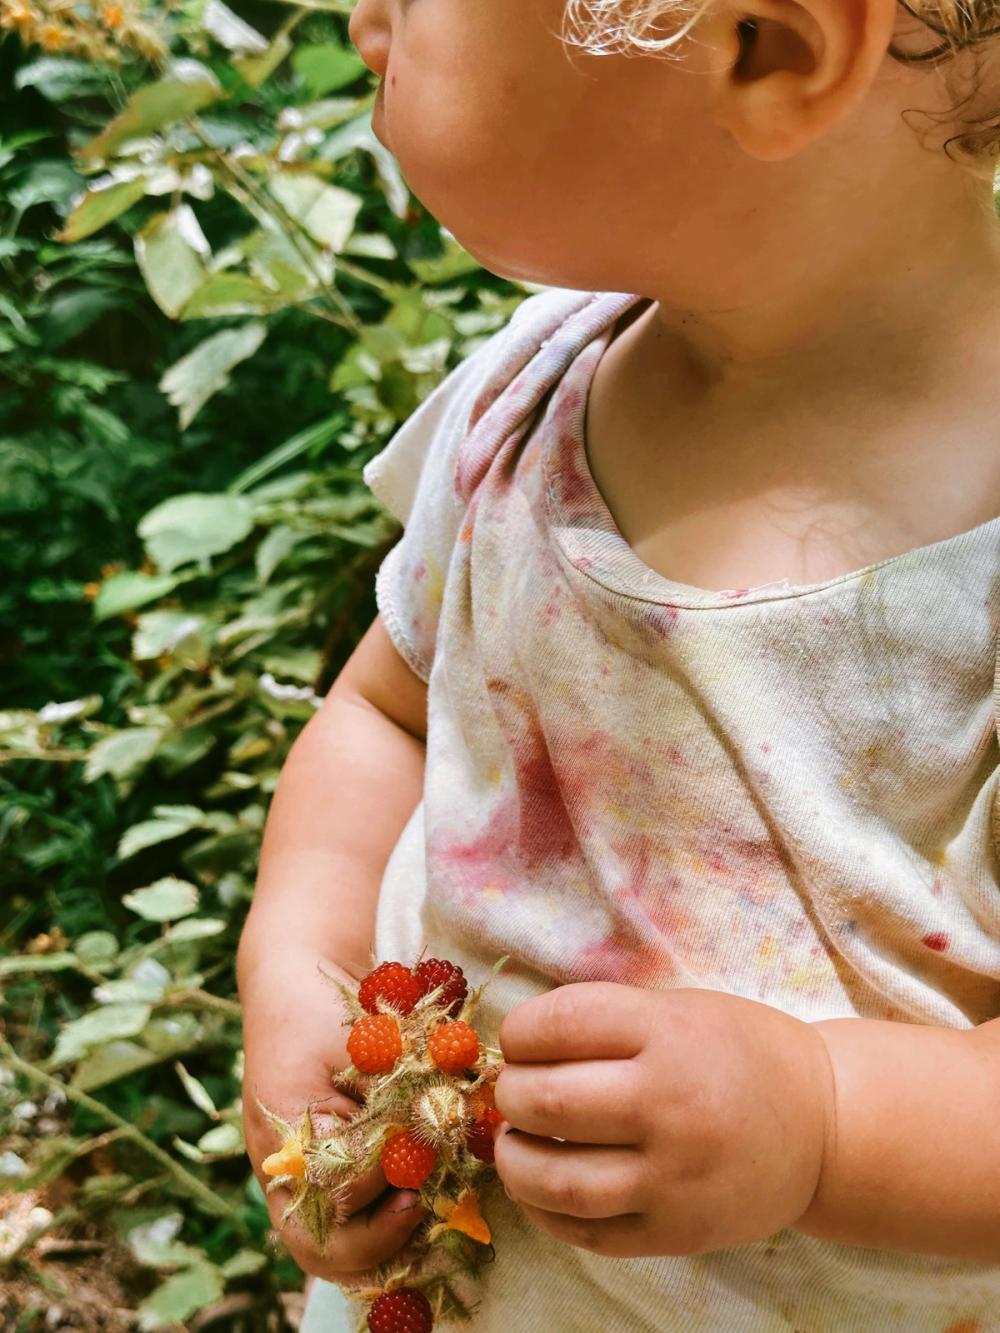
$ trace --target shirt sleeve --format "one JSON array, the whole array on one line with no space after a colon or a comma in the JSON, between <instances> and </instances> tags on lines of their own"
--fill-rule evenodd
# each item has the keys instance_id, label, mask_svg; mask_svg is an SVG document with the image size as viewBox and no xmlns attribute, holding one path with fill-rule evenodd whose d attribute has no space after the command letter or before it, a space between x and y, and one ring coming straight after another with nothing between
<instances>
[{"instance_id":1,"label":"shirt sleeve","mask_svg":"<svg viewBox=\"0 0 1000 1333\"><path fill-rule=\"evenodd\" d=\"M384 624L401 656L422 680L429 681L447 572L467 506L454 487L458 454L474 403L485 377L503 354L506 339L515 324L520 325L524 306L538 298L529 298L519 306L505 326L482 343L437 385L392 437L383 450L366 464L362 478L376 497L404 526L403 536L387 554L377 572L375 588L377 606Z\"/></svg>"}]
</instances>

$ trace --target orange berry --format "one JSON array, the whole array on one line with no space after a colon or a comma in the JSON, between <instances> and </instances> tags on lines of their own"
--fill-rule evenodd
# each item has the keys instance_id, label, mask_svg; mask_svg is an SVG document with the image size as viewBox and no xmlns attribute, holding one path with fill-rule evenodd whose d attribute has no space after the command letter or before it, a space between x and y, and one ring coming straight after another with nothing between
<instances>
[{"instance_id":1,"label":"orange berry","mask_svg":"<svg viewBox=\"0 0 1000 1333\"><path fill-rule=\"evenodd\" d=\"M402 1039L398 1023L391 1015L385 1014L367 1015L354 1023L347 1041L347 1049L355 1066L361 1071L374 1074L387 1072L392 1069L402 1052Z\"/></svg>"},{"instance_id":2,"label":"orange berry","mask_svg":"<svg viewBox=\"0 0 1000 1333\"><path fill-rule=\"evenodd\" d=\"M300 1141L296 1139L291 1139L286 1141L278 1151L265 1158L261 1165L262 1172L270 1176L291 1175L302 1179L305 1175L305 1162Z\"/></svg>"},{"instance_id":3,"label":"orange berry","mask_svg":"<svg viewBox=\"0 0 1000 1333\"><path fill-rule=\"evenodd\" d=\"M437 1161L437 1154L433 1148L423 1143L410 1130L403 1130L389 1137L383 1145L380 1154L380 1162L388 1183L398 1188L419 1188L433 1171Z\"/></svg>"},{"instance_id":4,"label":"orange berry","mask_svg":"<svg viewBox=\"0 0 1000 1333\"><path fill-rule=\"evenodd\" d=\"M428 1038L428 1050L435 1065L445 1073L458 1074L475 1064L479 1056L479 1039L474 1029L468 1023L458 1020L445 1023L435 1029Z\"/></svg>"}]
</instances>

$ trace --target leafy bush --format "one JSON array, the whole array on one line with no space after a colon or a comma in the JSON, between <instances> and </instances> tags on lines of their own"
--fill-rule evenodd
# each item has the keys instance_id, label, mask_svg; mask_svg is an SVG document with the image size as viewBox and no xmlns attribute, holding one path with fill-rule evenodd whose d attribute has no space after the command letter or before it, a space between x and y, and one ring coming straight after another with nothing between
<instances>
[{"instance_id":1,"label":"leafy bush","mask_svg":"<svg viewBox=\"0 0 1000 1333\"><path fill-rule=\"evenodd\" d=\"M142 1329L176 1326L235 1288L248 1294L229 1324L281 1328L282 1295L302 1278L272 1237L263 1198L245 1162L240 1127L240 1018L232 967L268 801L288 747L374 614L373 573L399 531L362 483L360 469L447 371L509 317L526 290L487 274L419 207L370 129L371 82L346 41L346 10L264 7L238 16L217 0L174 8L103 1L96 9L0 0L0 91L6 108L0 148L0 680L0 893L9 907L0 930L0 1321L20 1331L42 1326L48 1303L61 1302L63 1325L117 1328L50 1259L52 1240L109 1247Z\"/></svg>"}]
</instances>

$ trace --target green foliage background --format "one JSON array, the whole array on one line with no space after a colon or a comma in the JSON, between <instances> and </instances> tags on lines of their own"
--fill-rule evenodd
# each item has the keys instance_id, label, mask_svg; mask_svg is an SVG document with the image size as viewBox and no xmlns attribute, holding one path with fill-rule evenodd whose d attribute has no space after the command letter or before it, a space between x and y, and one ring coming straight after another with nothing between
<instances>
[{"instance_id":1,"label":"green foliage background","mask_svg":"<svg viewBox=\"0 0 1000 1333\"><path fill-rule=\"evenodd\" d=\"M413 198L368 124L374 83L348 45L346 8L258 4L234 13L216 0L142 9L171 54L153 64L129 51L114 65L47 53L7 32L0 51L0 779L0 1326L28 1333L59 1302L64 1327L184 1328L232 1293L252 1293L220 1327L283 1328L282 1292L301 1287L301 1274L269 1233L268 1212L243 1152L240 1124L240 1021L233 962L269 798L288 747L374 614L373 573L399 531L360 481L361 468L448 370L506 320L527 291L483 271ZM50 1237L89 1238L96 1252L112 1255L131 1316L122 1323L74 1297L74 1268L45 1259ZM19 1231L10 1224L16 1198L36 1206ZM82 24L100 21L81 4Z\"/></svg>"}]
</instances>

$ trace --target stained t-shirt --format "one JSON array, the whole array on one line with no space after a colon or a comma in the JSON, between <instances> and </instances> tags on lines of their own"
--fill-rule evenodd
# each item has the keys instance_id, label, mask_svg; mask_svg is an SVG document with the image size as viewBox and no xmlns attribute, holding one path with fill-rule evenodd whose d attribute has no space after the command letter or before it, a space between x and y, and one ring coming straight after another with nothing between
<instances>
[{"instance_id":1,"label":"stained t-shirt","mask_svg":"<svg viewBox=\"0 0 1000 1333\"><path fill-rule=\"evenodd\" d=\"M444 380L364 471L368 485L405 527L376 576L378 608L400 653L429 686L425 790L386 867L376 922L376 957L411 962L420 950L457 961L476 985L502 954L511 959L490 987L476 1020L492 1040L507 1009L558 984L599 979L648 988L707 987L764 1002L805 1020L859 1016L966 1029L1000 1015L1000 875L998 867L1000 516L958 535L823 582L708 590L676 582L646 566L624 539L588 467L584 431L588 385L618 321L642 297L548 288L526 299L511 320ZM475 1333L890 1333L994 1333L1000 1329L1000 1266L841 1245L786 1230L758 1242L693 1257L608 1258L559 1242L533 1226L496 1185L483 1198L497 1253L479 1283Z\"/></svg>"}]
</instances>

